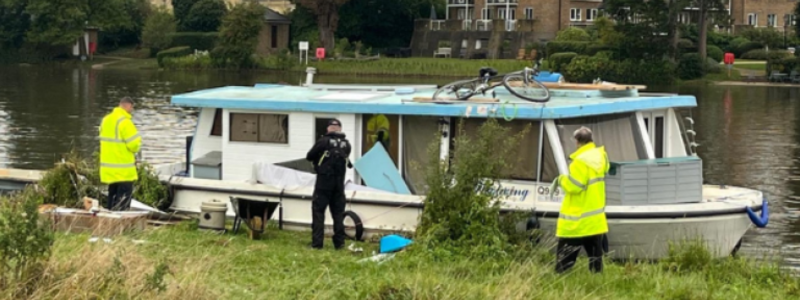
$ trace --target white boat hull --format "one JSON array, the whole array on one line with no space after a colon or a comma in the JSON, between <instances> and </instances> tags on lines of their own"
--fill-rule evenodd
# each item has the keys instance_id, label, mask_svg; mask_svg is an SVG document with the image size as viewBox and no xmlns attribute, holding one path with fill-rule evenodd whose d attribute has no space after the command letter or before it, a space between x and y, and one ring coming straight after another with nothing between
<instances>
[{"instance_id":1,"label":"white boat hull","mask_svg":"<svg viewBox=\"0 0 800 300\"><path fill-rule=\"evenodd\" d=\"M702 240L715 257L728 256L752 224L745 211L745 206L750 206L756 211L760 210L762 194L757 191L732 187L705 186L704 193L721 200L707 200L703 203L653 206L610 206L606 208L609 227L609 248L614 259L658 259L667 256L671 243ZM300 188L290 191L282 190L259 184L178 177L168 179L174 191L173 210L189 213L200 213L200 203L216 199L226 201L232 196L255 200L282 202L282 213L273 215L274 220L280 219L285 229L296 230L310 230L311 220L311 199L313 188ZM413 232L422 212L422 197L358 191L351 191L345 194L348 200L346 210L355 212L361 219L364 229L364 238L391 232ZM532 211L535 207L542 230L551 235L555 232L559 204L539 202L533 205L525 203L504 203L505 210ZM325 213L329 234L332 223L329 213ZM228 217L234 217L234 211L229 204Z\"/></svg>"}]
</instances>

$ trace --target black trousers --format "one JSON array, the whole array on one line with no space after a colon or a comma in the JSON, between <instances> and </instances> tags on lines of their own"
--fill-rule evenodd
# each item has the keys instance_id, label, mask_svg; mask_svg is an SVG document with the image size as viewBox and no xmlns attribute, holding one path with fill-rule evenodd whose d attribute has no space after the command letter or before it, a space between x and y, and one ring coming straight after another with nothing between
<instances>
[{"instance_id":1,"label":"black trousers","mask_svg":"<svg viewBox=\"0 0 800 300\"><path fill-rule=\"evenodd\" d=\"M121 211L128 210L130 206L131 202L132 195L133 189L133 182L119 182L117 183L113 183L109 185L108 190L107 208L112 211Z\"/></svg>"},{"instance_id":2,"label":"black trousers","mask_svg":"<svg viewBox=\"0 0 800 300\"><path fill-rule=\"evenodd\" d=\"M589 257L589 269L593 272L597 273L602 272L603 266L602 256L606 252L608 247L606 234L597 235L578 238L559 238L557 248L557 255L556 272L561 273L566 271L573 267L576 261L581 248L585 249Z\"/></svg>"},{"instance_id":3,"label":"black trousers","mask_svg":"<svg viewBox=\"0 0 800 300\"><path fill-rule=\"evenodd\" d=\"M344 246L345 234L343 220L346 201L345 200L343 177L333 176L318 176L313 198L312 203L312 248L323 248L325 221L325 209L330 206L330 211L333 221L334 234L332 239L335 248L339 249Z\"/></svg>"}]
</instances>

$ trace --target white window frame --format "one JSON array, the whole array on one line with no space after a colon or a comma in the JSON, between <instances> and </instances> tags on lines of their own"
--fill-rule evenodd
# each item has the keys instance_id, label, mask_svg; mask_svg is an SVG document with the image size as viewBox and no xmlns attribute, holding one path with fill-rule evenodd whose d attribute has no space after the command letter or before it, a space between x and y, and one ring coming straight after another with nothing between
<instances>
[{"instance_id":1,"label":"white window frame","mask_svg":"<svg viewBox=\"0 0 800 300\"><path fill-rule=\"evenodd\" d=\"M571 8L570 11L570 21L577 22L577 21L581 21L581 12L582 10L578 8Z\"/></svg>"},{"instance_id":2,"label":"white window frame","mask_svg":"<svg viewBox=\"0 0 800 300\"><path fill-rule=\"evenodd\" d=\"M534 18L534 8L532 7L526 7L524 13L525 11L525 19L528 20L533 20Z\"/></svg>"},{"instance_id":3,"label":"white window frame","mask_svg":"<svg viewBox=\"0 0 800 300\"><path fill-rule=\"evenodd\" d=\"M483 8L481 14L481 19L486 20L490 19L489 9L487 8Z\"/></svg>"},{"instance_id":4,"label":"white window frame","mask_svg":"<svg viewBox=\"0 0 800 300\"><path fill-rule=\"evenodd\" d=\"M516 20L516 8L510 8L510 9L507 13L509 16L510 14L510 20Z\"/></svg>"},{"instance_id":5,"label":"white window frame","mask_svg":"<svg viewBox=\"0 0 800 300\"><path fill-rule=\"evenodd\" d=\"M596 9L586 9L587 13L586 20L588 22L592 22L597 18L598 14L598 10Z\"/></svg>"},{"instance_id":6,"label":"white window frame","mask_svg":"<svg viewBox=\"0 0 800 300\"><path fill-rule=\"evenodd\" d=\"M768 14L767 17L768 17L767 22L767 27L777 27L777 21L776 14Z\"/></svg>"},{"instance_id":7,"label":"white window frame","mask_svg":"<svg viewBox=\"0 0 800 300\"><path fill-rule=\"evenodd\" d=\"M748 13L748 18L747 20L749 25L756 27L758 27L758 15L755 13L750 13L749 15Z\"/></svg>"},{"instance_id":8,"label":"white window frame","mask_svg":"<svg viewBox=\"0 0 800 300\"><path fill-rule=\"evenodd\" d=\"M507 12L505 8L498 8L497 11L497 19L502 20L507 20Z\"/></svg>"},{"instance_id":9,"label":"white window frame","mask_svg":"<svg viewBox=\"0 0 800 300\"><path fill-rule=\"evenodd\" d=\"M458 8L457 11L457 19L460 20L465 20L467 16L467 9L465 8Z\"/></svg>"}]
</instances>

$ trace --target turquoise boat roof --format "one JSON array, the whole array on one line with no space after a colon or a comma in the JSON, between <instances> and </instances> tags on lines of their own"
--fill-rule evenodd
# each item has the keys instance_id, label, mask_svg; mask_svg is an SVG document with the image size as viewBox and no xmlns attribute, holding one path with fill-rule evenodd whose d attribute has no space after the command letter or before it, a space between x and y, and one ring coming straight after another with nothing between
<instances>
[{"instance_id":1,"label":"turquoise boat roof","mask_svg":"<svg viewBox=\"0 0 800 300\"><path fill-rule=\"evenodd\" d=\"M446 104L415 102L414 97L430 99L436 89L432 87L417 86L387 88L382 91L368 90L346 90L311 86L306 87L271 84L259 84L251 87L243 86L232 86L202 90L171 96L172 105L191 107L290 112L347 113L372 114L417 115L451 117L513 117L519 119L556 119L620 113L675 107L696 107L696 100L694 96L663 94L640 94L634 90L627 91L569 90L550 90L551 98L549 102L543 104L530 102L517 98L501 87L496 89L496 97L500 101L495 103L477 102L462 102Z\"/></svg>"}]
</instances>

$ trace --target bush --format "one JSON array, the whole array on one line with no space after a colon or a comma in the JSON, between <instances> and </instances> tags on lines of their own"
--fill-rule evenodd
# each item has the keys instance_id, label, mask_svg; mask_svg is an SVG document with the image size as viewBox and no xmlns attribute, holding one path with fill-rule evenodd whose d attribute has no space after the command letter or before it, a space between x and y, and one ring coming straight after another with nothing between
<instances>
[{"instance_id":1,"label":"bush","mask_svg":"<svg viewBox=\"0 0 800 300\"><path fill-rule=\"evenodd\" d=\"M163 68L168 69L195 70L203 70L208 69L212 67L212 63L210 55L188 55L190 56L178 57L168 57L163 60Z\"/></svg>"},{"instance_id":2,"label":"bush","mask_svg":"<svg viewBox=\"0 0 800 300\"><path fill-rule=\"evenodd\" d=\"M679 63L678 68L678 75L680 79L687 80L697 79L703 77L704 73L704 68L703 63L698 53L687 53L682 56Z\"/></svg>"},{"instance_id":3,"label":"bush","mask_svg":"<svg viewBox=\"0 0 800 300\"><path fill-rule=\"evenodd\" d=\"M97 169L97 164L91 161L99 163L99 156L97 155L90 161L83 157L74 149L62 157L62 162L58 163L44 174L38 185L42 189L43 197L43 203L56 205L71 208L83 208L82 197L90 197L96 199L102 199L99 187L100 183L99 172Z\"/></svg>"},{"instance_id":4,"label":"bush","mask_svg":"<svg viewBox=\"0 0 800 300\"><path fill-rule=\"evenodd\" d=\"M38 209L43 200L43 196L30 185L22 191L0 198L0 266L0 285L4 290L9 286L15 286L12 299L23 299L31 293L28 287L43 276L44 267L50 255L54 237L50 224L45 220L40 220Z\"/></svg>"},{"instance_id":5,"label":"bush","mask_svg":"<svg viewBox=\"0 0 800 300\"><path fill-rule=\"evenodd\" d=\"M599 77L609 81L609 73L613 73L615 66L606 55L597 55L595 56L579 56L574 58L565 68L565 77L571 82L581 82L583 83L590 82Z\"/></svg>"},{"instance_id":6,"label":"bush","mask_svg":"<svg viewBox=\"0 0 800 300\"><path fill-rule=\"evenodd\" d=\"M270 55L265 59L263 61L263 67L267 69L280 70L289 70L295 66L296 60L287 49L282 49L279 53Z\"/></svg>"},{"instance_id":7,"label":"bush","mask_svg":"<svg viewBox=\"0 0 800 300\"><path fill-rule=\"evenodd\" d=\"M712 58L717 61L722 61L724 57L724 53L721 48L718 47L713 45L708 45L707 48L707 56L708 58Z\"/></svg>"},{"instance_id":8,"label":"bush","mask_svg":"<svg viewBox=\"0 0 800 300\"><path fill-rule=\"evenodd\" d=\"M580 28L576 27L569 27L558 32L555 41L563 42L567 41L580 42L588 42L590 39L590 35L584 30Z\"/></svg>"},{"instance_id":9,"label":"bush","mask_svg":"<svg viewBox=\"0 0 800 300\"><path fill-rule=\"evenodd\" d=\"M223 0L201 0L194 3L188 13L185 19L181 20L181 30L184 31L211 32L217 31L219 28L221 23L221 19L227 12L227 6Z\"/></svg>"},{"instance_id":10,"label":"bush","mask_svg":"<svg viewBox=\"0 0 800 300\"><path fill-rule=\"evenodd\" d=\"M800 60L796 57L790 57L782 59L775 63L776 65L780 66L780 69L787 72L796 71L800 65Z\"/></svg>"},{"instance_id":11,"label":"bush","mask_svg":"<svg viewBox=\"0 0 800 300\"><path fill-rule=\"evenodd\" d=\"M674 80L674 66L667 61L663 60L657 61L628 59L620 61L614 60L608 52L601 52L597 55L593 56L579 56L573 59L571 63L567 66L565 76L570 82L576 82L589 83L598 78L605 81L629 84L671 84Z\"/></svg>"},{"instance_id":12,"label":"bush","mask_svg":"<svg viewBox=\"0 0 800 300\"><path fill-rule=\"evenodd\" d=\"M568 52L578 53L580 54L585 53L586 49L590 44L589 42L561 41L555 41L547 43L546 47L546 51L548 56L559 53Z\"/></svg>"},{"instance_id":13,"label":"bush","mask_svg":"<svg viewBox=\"0 0 800 300\"><path fill-rule=\"evenodd\" d=\"M763 44L756 42L746 42L741 44L735 49L734 53L737 58L743 58L743 55L748 52L753 50L762 49L764 48Z\"/></svg>"},{"instance_id":14,"label":"bush","mask_svg":"<svg viewBox=\"0 0 800 300\"><path fill-rule=\"evenodd\" d=\"M134 184L135 188L132 197L137 200L145 204L163 211L167 210L172 204L169 200L167 187L163 184L162 184L152 166L146 163L140 163L137 168L138 178Z\"/></svg>"},{"instance_id":15,"label":"bush","mask_svg":"<svg viewBox=\"0 0 800 300\"><path fill-rule=\"evenodd\" d=\"M792 54L785 50L770 50L768 54L767 51L763 49L758 49L756 50L752 50L745 53L742 56L743 59L764 60L778 60L789 57L792 57Z\"/></svg>"},{"instance_id":16,"label":"bush","mask_svg":"<svg viewBox=\"0 0 800 300\"><path fill-rule=\"evenodd\" d=\"M740 33L740 36L744 37L751 41L756 42L765 46L777 49L783 46L783 34L772 28L751 28Z\"/></svg>"},{"instance_id":17,"label":"bush","mask_svg":"<svg viewBox=\"0 0 800 300\"><path fill-rule=\"evenodd\" d=\"M163 67L163 59L170 57L181 57L189 55L195 52L194 50L187 46L182 46L178 47L171 48L163 51L158 52L157 56L157 60L160 67Z\"/></svg>"},{"instance_id":18,"label":"bush","mask_svg":"<svg viewBox=\"0 0 800 300\"><path fill-rule=\"evenodd\" d=\"M606 45L602 45L592 44L587 47L584 54L588 55L589 56L593 56L601 52L612 52L616 51L616 48L612 46Z\"/></svg>"},{"instance_id":19,"label":"bush","mask_svg":"<svg viewBox=\"0 0 800 300\"><path fill-rule=\"evenodd\" d=\"M159 50L167 48L172 43L172 34L175 34L177 24L172 14L162 8L161 8L154 11L148 18L142 32L142 41L144 45L158 52Z\"/></svg>"},{"instance_id":20,"label":"bush","mask_svg":"<svg viewBox=\"0 0 800 300\"><path fill-rule=\"evenodd\" d=\"M172 34L172 40L171 47L187 46L194 50L201 50L199 51L211 50L214 48L219 37L219 32L182 32L178 33Z\"/></svg>"},{"instance_id":21,"label":"bush","mask_svg":"<svg viewBox=\"0 0 800 300\"><path fill-rule=\"evenodd\" d=\"M548 59L549 65L552 72L563 72L570 63L578 54L573 52L562 52L564 53L559 53L551 55Z\"/></svg>"},{"instance_id":22,"label":"bush","mask_svg":"<svg viewBox=\"0 0 800 300\"><path fill-rule=\"evenodd\" d=\"M215 66L222 67L246 68L254 66L253 58L258 41L258 36L263 26L264 7L254 2L248 2L236 6L223 18L218 45L214 49L211 54L212 62Z\"/></svg>"},{"instance_id":23,"label":"bush","mask_svg":"<svg viewBox=\"0 0 800 300\"><path fill-rule=\"evenodd\" d=\"M718 74L722 72L722 67L719 62L710 56L706 58L706 70L704 70L708 73L713 73Z\"/></svg>"}]
</instances>

